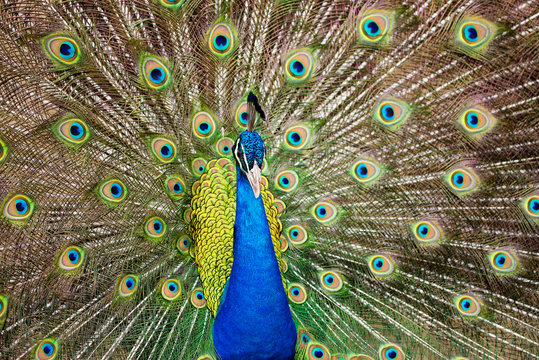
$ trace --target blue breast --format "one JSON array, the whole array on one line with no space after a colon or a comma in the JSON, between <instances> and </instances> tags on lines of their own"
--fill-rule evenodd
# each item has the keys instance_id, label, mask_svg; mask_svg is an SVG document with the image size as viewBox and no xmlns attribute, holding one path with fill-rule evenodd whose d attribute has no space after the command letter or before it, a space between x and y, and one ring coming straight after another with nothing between
<instances>
[{"instance_id":1,"label":"blue breast","mask_svg":"<svg viewBox=\"0 0 539 360\"><path fill-rule=\"evenodd\" d=\"M282 281L278 263L275 254L261 195L257 200L247 179L238 168L237 195L237 206L234 233L234 261L227 287L213 325L213 342L218 355L224 360L261 360L265 359L282 360L290 360L294 359L297 334Z\"/></svg>"}]
</instances>

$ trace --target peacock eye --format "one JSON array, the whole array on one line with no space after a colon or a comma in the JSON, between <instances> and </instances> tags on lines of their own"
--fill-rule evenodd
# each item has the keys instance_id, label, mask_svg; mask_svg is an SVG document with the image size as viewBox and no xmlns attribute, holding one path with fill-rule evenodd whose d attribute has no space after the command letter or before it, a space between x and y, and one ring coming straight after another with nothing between
<instances>
[{"instance_id":1,"label":"peacock eye","mask_svg":"<svg viewBox=\"0 0 539 360\"><path fill-rule=\"evenodd\" d=\"M183 254L187 254L189 250L190 240L186 235L182 235L178 238L176 246L179 251Z\"/></svg>"},{"instance_id":2,"label":"peacock eye","mask_svg":"<svg viewBox=\"0 0 539 360\"><path fill-rule=\"evenodd\" d=\"M154 216L147 220L144 229L147 236L154 239L158 239L164 236L166 232L167 226L163 219L159 218L161 217Z\"/></svg>"},{"instance_id":3,"label":"peacock eye","mask_svg":"<svg viewBox=\"0 0 539 360\"><path fill-rule=\"evenodd\" d=\"M459 312L463 315L467 317L473 317L477 316L481 312L481 308L479 302L474 298L468 295L464 295L459 297L455 299L455 303Z\"/></svg>"},{"instance_id":4,"label":"peacock eye","mask_svg":"<svg viewBox=\"0 0 539 360\"><path fill-rule=\"evenodd\" d=\"M528 198L524 200L524 206L523 204L524 209L528 215L534 218L535 218L539 217L539 196L537 195L533 195L528 197Z\"/></svg>"},{"instance_id":5,"label":"peacock eye","mask_svg":"<svg viewBox=\"0 0 539 360\"><path fill-rule=\"evenodd\" d=\"M25 220L29 219L32 214L34 207L34 202L28 197L24 195L19 194L12 197L6 201L4 206L3 213L6 218L16 221Z\"/></svg>"},{"instance_id":6,"label":"peacock eye","mask_svg":"<svg viewBox=\"0 0 539 360\"><path fill-rule=\"evenodd\" d=\"M380 165L377 162L369 160L363 159L356 162L352 168L352 174L354 178L362 184L368 184L372 183L378 179L381 173Z\"/></svg>"},{"instance_id":7,"label":"peacock eye","mask_svg":"<svg viewBox=\"0 0 539 360\"><path fill-rule=\"evenodd\" d=\"M407 104L400 100L394 99L389 100L384 100L378 105L374 115L374 118L381 124L386 127L390 129L395 129L407 120L410 114L410 110Z\"/></svg>"},{"instance_id":8,"label":"peacock eye","mask_svg":"<svg viewBox=\"0 0 539 360\"><path fill-rule=\"evenodd\" d=\"M343 281L340 275L337 273L333 271L329 271L322 273L320 276L320 280L323 287L327 290L331 292L336 292L341 290L343 286Z\"/></svg>"},{"instance_id":9,"label":"peacock eye","mask_svg":"<svg viewBox=\"0 0 539 360\"><path fill-rule=\"evenodd\" d=\"M286 192L291 192L297 187L298 183L298 177L297 173L291 170L286 170L279 173L276 178L275 183L276 187L280 190Z\"/></svg>"},{"instance_id":10,"label":"peacock eye","mask_svg":"<svg viewBox=\"0 0 539 360\"><path fill-rule=\"evenodd\" d=\"M391 275L394 271L394 265L392 261L386 256L382 255L374 255L376 256L371 256L368 260L369 267L372 273L377 276L382 276L382 277Z\"/></svg>"},{"instance_id":11,"label":"peacock eye","mask_svg":"<svg viewBox=\"0 0 539 360\"><path fill-rule=\"evenodd\" d=\"M127 194L127 190L124 184L119 180L108 180L100 185L99 190L99 194L103 200L114 203L120 202L124 200Z\"/></svg>"},{"instance_id":12,"label":"peacock eye","mask_svg":"<svg viewBox=\"0 0 539 360\"><path fill-rule=\"evenodd\" d=\"M216 145L217 152L222 156L230 156L232 153L232 148L234 144L233 140L229 138L221 138Z\"/></svg>"},{"instance_id":13,"label":"peacock eye","mask_svg":"<svg viewBox=\"0 0 539 360\"><path fill-rule=\"evenodd\" d=\"M489 254L490 262L494 270L500 273L507 274L512 272L516 270L517 266L517 260L512 254L508 252L503 250L499 250Z\"/></svg>"},{"instance_id":14,"label":"peacock eye","mask_svg":"<svg viewBox=\"0 0 539 360\"><path fill-rule=\"evenodd\" d=\"M300 304L304 303L307 299L307 293L304 287L300 284L294 283L296 284L291 284L288 288L288 297L290 301L296 304Z\"/></svg>"},{"instance_id":15,"label":"peacock eye","mask_svg":"<svg viewBox=\"0 0 539 360\"><path fill-rule=\"evenodd\" d=\"M167 193L171 198L176 199L180 199L184 194L185 196L185 185L183 181L179 175L171 175L166 178L165 183L165 189Z\"/></svg>"},{"instance_id":16,"label":"peacock eye","mask_svg":"<svg viewBox=\"0 0 539 360\"><path fill-rule=\"evenodd\" d=\"M168 69L163 62L155 57L148 57L143 60L142 65L142 72L144 79L146 83L150 88L158 90L166 87L169 83L170 78L170 74Z\"/></svg>"},{"instance_id":17,"label":"peacock eye","mask_svg":"<svg viewBox=\"0 0 539 360\"><path fill-rule=\"evenodd\" d=\"M206 306L206 300L202 289L201 288L197 288L192 291L190 299L192 304L192 305L198 308L202 308Z\"/></svg>"},{"instance_id":18,"label":"peacock eye","mask_svg":"<svg viewBox=\"0 0 539 360\"><path fill-rule=\"evenodd\" d=\"M172 162L176 157L176 147L173 142L165 138L161 137L154 137L151 142L151 147L152 153L157 161L164 164Z\"/></svg>"},{"instance_id":19,"label":"peacock eye","mask_svg":"<svg viewBox=\"0 0 539 360\"><path fill-rule=\"evenodd\" d=\"M459 28L460 29L459 34L460 35L459 39L465 44L471 47L479 47L487 42L491 40L492 34L492 30L490 26L485 22L478 20L471 21L466 21L461 24Z\"/></svg>"},{"instance_id":20,"label":"peacock eye","mask_svg":"<svg viewBox=\"0 0 539 360\"><path fill-rule=\"evenodd\" d=\"M301 125L297 125L290 128L286 131L284 136L285 142L286 147L292 150L299 150L304 148L308 143L310 139L310 133L309 129L305 126Z\"/></svg>"},{"instance_id":21,"label":"peacock eye","mask_svg":"<svg viewBox=\"0 0 539 360\"><path fill-rule=\"evenodd\" d=\"M379 352L379 356L380 360L404 360L405 356L404 357L404 353L400 347L395 344L385 344L380 347Z\"/></svg>"},{"instance_id":22,"label":"peacock eye","mask_svg":"<svg viewBox=\"0 0 539 360\"><path fill-rule=\"evenodd\" d=\"M362 18L359 28L360 30L360 39L365 42L370 43L374 43L379 42L388 34L390 27L390 19L389 14L382 12L374 12Z\"/></svg>"},{"instance_id":23,"label":"peacock eye","mask_svg":"<svg viewBox=\"0 0 539 360\"><path fill-rule=\"evenodd\" d=\"M197 158L193 160L192 165L193 174L197 176L201 176L205 171L206 170L207 162L205 159L199 158Z\"/></svg>"},{"instance_id":24,"label":"peacock eye","mask_svg":"<svg viewBox=\"0 0 539 360\"><path fill-rule=\"evenodd\" d=\"M44 40L45 45L45 49L50 58L62 64L68 65L72 65L77 63L80 59L80 50L78 44L72 39L68 37L64 36L56 35L52 35Z\"/></svg>"},{"instance_id":25,"label":"peacock eye","mask_svg":"<svg viewBox=\"0 0 539 360\"><path fill-rule=\"evenodd\" d=\"M180 297L181 293L181 288L180 283L178 280L174 279L169 279L164 282L163 283L161 287L161 293L164 299L169 301L173 301L178 299Z\"/></svg>"},{"instance_id":26,"label":"peacock eye","mask_svg":"<svg viewBox=\"0 0 539 360\"><path fill-rule=\"evenodd\" d=\"M219 22L212 26L210 30L209 41L209 46L211 51L216 55L221 58L225 57L231 53L234 47L234 33L230 25L224 22Z\"/></svg>"},{"instance_id":27,"label":"peacock eye","mask_svg":"<svg viewBox=\"0 0 539 360\"><path fill-rule=\"evenodd\" d=\"M308 353L308 360L330 360L330 354L326 347L320 344L315 343L308 345L307 355Z\"/></svg>"},{"instance_id":28,"label":"peacock eye","mask_svg":"<svg viewBox=\"0 0 539 360\"><path fill-rule=\"evenodd\" d=\"M306 230L302 226L298 225L290 226L287 230L288 237L292 243L297 245L304 244L308 239L308 234Z\"/></svg>"},{"instance_id":29,"label":"peacock eye","mask_svg":"<svg viewBox=\"0 0 539 360\"><path fill-rule=\"evenodd\" d=\"M249 118L248 106L247 102L243 101L236 106L235 113L235 121L237 125L241 128L245 128L247 126Z\"/></svg>"},{"instance_id":30,"label":"peacock eye","mask_svg":"<svg viewBox=\"0 0 539 360\"><path fill-rule=\"evenodd\" d=\"M82 265L84 258L85 254L84 250L76 246L70 246L63 251L60 256L58 260L58 266L62 269L68 271L76 270Z\"/></svg>"},{"instance_id":31,"label":"peacock eye","mask_svg":"<svg viewBox=\"0 0 539 360\"><path fill-rule=\"evenodd\" d=\"M457 168L448 173L447 181L450 186L455 192L460 193L468 192L475 189L477 185L477 179L474 173L470 170L462 168Z\"/></svg>"},{"instance_id":32,"label":"peacock eye","mask_svg":"<svg viewBox=\"0 0 539 360\"><path fill-rule=\"evenodd\" d=\"M56 341L55 341L51 339L45 339L38 344L36 349L35 358L38 360L51 360L56 358L57 354L57 348Z\"/></svg>"},{"instance_id":33,"label":"peacock eye","mask_svg":"<svg viewBox=\"0 0 539 360\"><path fill-rule=\"evenodd\" d=\"M297 50L290 54L287 59L285 63L285 71L287 79L289 82L298 84L306 81L311 75L313 71L314 65L314 60L312 55L309 51L305 50Z\"/></svg>"},{"instance_id":34,"label":"peacock eye","mask_svg":"<svg viewBox=\"0 0 539 360\"><path fill-rule=\"evenodd\" d=\"M138 286L138 276L132 275L126 275L120 279L120 282L118 288L118 293L120 297L126 297L130 296L134 294Z\"/></svg>"},{"instance_id":35,"label":"peacock eye","mask_svg":"<svg viewBox=\"0 0 539 360\"><path fill-rule=\"evenodd\" d=\"M437 225L430 221L420 221L412 226L412 231L417 240L422 243L432 243L438 241L441 237L441 232Z\"/></svg>"},{"instance_id":36,"label":"peacock eye","mask_svg":"<svg viewBox=\"0 0 539 360\"><path fill-rule=\"evenodd\" d=\"M337 214L337 209L333 204L326 202L320 202L312 208L311 212L315 219L321 223L329 223L336 218Z\"/></svg>"},{"instance_id":37,"label":"peacock eye","mask_svg":"<svg viewBox=\"0 0 539 360\"><path fill-rule=\"evenodd\" d=\"M54 132L62 141L68 145L77 147L85 143L89 139L90 135L89 130L87 126L82 120L78 119L64 119L66 120L61 120L55 125Z\"/></svg>"},{"instance_id":38,"label":"peacock eye","mask_svg":"<svg viewBox=\"0 0 539 360\"><path fill-rule=\"evenodd\" d=\"M459 121L464 131L472 135L477 135L486 132L491 129L494 124L494 117L489 112L482 108L474 107L463 112L461 116Z\"/></svg>"},{"instance_id":39,"label":"peacock eye","mask_svg":"<svg viewBox=\"0 0 539 360\"><path fill-rule=\"evenodd\" d=\"M195 114L192 121L192 125L193 131L196 136L201 139L206 139L211 137L215 133L216 129L216 124L214 119L212 115L205 111Z\"/></svg>"}]
</instances>

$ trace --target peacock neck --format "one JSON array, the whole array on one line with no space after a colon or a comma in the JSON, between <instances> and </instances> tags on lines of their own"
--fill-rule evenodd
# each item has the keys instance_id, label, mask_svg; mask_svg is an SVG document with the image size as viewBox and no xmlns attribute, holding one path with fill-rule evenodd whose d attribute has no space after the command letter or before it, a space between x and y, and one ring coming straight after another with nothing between
<instances>
[{"instance_id":1,"label":"peacock neck","mask_svg":"<svg viewBox=\"0 0 539 360\"><path fill-rule=\"evenodd\" d=\"M232 359L274 359L278 360L293 359L295 354L296 330L291 314L286 294L284 290L279 266L273 245L262 197L255 198L251 187L245 175L237 168L237 199L234 231L233 266L213 327L213 335L214 345L219 355L223 360Z\"/></svg>"}]
</instances>

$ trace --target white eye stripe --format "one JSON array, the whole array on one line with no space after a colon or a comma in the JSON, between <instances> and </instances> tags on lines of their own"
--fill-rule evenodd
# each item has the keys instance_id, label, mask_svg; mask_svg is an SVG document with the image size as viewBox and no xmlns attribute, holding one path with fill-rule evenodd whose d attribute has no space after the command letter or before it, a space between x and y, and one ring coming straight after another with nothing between
<instances>
[{"instance_id":1,"label":"white eye stripe","mask_svg":"<svg viewBox=\"0 0 539 360\"><path fill-rule=\"evenodd\" d=\"M239 145L241 145L245 161L245 165L247 166L247 161L243 144L240 143L240 139L237 139L235 145L235 152L234 154L236 159L239 164L241 170L246 174L249 172L244 168L244 163L240 160L239 153Z\"/></svg>"}]
</instances>

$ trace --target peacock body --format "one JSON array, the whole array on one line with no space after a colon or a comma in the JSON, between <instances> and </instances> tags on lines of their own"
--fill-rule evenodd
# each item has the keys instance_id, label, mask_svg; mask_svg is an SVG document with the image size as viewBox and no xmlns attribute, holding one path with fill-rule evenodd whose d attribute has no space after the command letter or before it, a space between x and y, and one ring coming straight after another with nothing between
<instances>
[{"instance_id":1,"label":"peacock body","mask_svg":"<svg viewBox=\"0 0 539 360\"><path fill-rule=\"evenodd\" d=\"M363 360L444 359L538 359L539 153L538 120L539 1L428 0L424 1L223 0L19 1L3 0L0 8L0 359L283 359Z\"/></svg>"}]
</instances>

